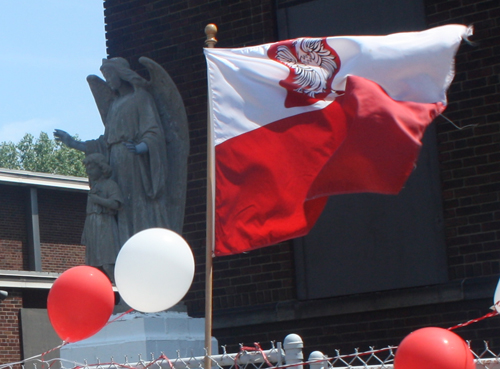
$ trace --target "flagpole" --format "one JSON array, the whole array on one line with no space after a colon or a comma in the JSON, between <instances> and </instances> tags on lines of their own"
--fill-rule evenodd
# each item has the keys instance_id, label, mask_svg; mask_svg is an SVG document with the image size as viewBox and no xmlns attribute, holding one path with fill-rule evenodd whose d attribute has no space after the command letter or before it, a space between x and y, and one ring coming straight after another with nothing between
<instances>
[{"instance_id":1,"label":"flagpole","mask_svg":"<svg viewBox=\"0 0 500 369\"><path fill-rule=\"evenodd\" d=\"M212 344L211 340L212 332L212 298L213 262L212 257L214 248L215 210L215 179L213 129L210 111L210 91L208 91L207 106L207 199L206 232L206 261L205 300L205 347L207 351L205 358L205 363L204 368L207 369L211 367L210 356L212 352ZM207 37L205 44L207 48L213 48L217 42L216 38L217 28L214 24L208 24L205 28L205 33Z\"/></svg>"}]
</instances>

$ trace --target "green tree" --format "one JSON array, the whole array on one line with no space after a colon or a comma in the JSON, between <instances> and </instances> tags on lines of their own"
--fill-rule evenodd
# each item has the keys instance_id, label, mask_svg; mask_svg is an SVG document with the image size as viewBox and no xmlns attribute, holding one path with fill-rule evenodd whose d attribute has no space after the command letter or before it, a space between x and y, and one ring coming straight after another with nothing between
<instances>
[{"instance_id":1,"label":"green tree","mask_svg":"<svg viewBox=\"0 0 500 369\"><path fill-rule=\"evenodd\" d=\"M11 142L3 142L0 146L0 167L4 168L13 169L21 169L16 145Z\"/></svg>"},{"instance_id":2,"label":"green tree","mask_svg":"<svg viewBox=\"0 0 500 369\"><path fill-rule=\"evenodd\" d=\"M49 138L47 133L41 132L38 139L28 133L16 144L9 141L0 143L0 167L11 169L19 169L23 170L47 173L85 177L85 168L82 162L84 155L82 152L69 148L58 142Z\"/></svg>"}]
</instances>

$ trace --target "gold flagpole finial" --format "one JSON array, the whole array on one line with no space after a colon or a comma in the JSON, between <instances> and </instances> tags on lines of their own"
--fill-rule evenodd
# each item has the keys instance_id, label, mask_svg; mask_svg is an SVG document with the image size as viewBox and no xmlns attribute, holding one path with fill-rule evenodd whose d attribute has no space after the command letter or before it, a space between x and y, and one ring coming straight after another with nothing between
<instances>
[{"instance_id":1,"label":"gold flagpole finial","mask_svg":"<svg viewBox=\"0 0 500 369\"><path fill-rule=\"evenodd\" d=\"M206 42L205 40L206 47L211 48L213 48L217 42L217 40L215 37L217 33L217 26L214 24L208 24L205 28L205 33L207 37Z\"/></svg>"}]
</instances>

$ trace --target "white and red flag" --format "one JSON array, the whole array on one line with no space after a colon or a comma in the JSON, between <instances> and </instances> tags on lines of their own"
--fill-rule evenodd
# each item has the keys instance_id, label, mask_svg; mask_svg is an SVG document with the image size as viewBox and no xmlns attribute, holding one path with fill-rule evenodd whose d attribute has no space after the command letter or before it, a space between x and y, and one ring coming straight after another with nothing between
<instances>
[{"instance_id":1,"label":"white and red flag","mask_svg":"<svg viewBox=\"0 0 500 369\"><path fill-rule=\"evenodd\" d=\"M461 25L448 25L419 32L401 33L384 36L368 36L304 38L238 49L205 48L208 70L210 111L215 149L215 256L235 254L270 245L307 234L321 213L329 195L365 192L398 194L415 166L425 129L446 107L446 92L454 76L454 57L462 39L471 34L471 29Z\"/></svg>"}]
</instances>

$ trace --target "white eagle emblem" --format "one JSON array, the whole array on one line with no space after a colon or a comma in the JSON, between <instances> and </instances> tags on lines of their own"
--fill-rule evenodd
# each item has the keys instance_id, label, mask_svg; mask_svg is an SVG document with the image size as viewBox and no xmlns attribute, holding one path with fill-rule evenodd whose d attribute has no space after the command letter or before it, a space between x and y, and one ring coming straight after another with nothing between
<instances>
[{"instance_id":1,"label":"white eagle emblem","mask_svg":"<svg viewBox=\"0 0 500 369\"><path fill-rule=\"evenodd\" d=\"M338 68L335 58L329 50L324 47L321 39L317 39L299 38L292 42L292 46L294 46L297 58L287 46L283 45L278 46L276 53L276 59L288 66L295 72L294 83L299 86L295 91L306 94L313 98L318 94L332 91L327 87L327 83Z\"/></svg>"}]
</instances>

